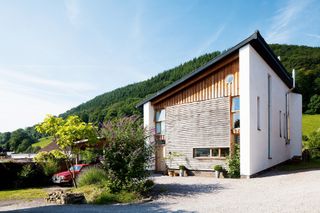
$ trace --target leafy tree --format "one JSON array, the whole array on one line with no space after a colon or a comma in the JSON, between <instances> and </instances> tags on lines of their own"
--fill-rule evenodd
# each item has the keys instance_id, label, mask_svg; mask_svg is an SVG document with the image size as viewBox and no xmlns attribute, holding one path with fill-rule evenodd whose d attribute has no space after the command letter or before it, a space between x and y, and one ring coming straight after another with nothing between
<instances>
[{"instance_id":1,"label":"leafy tree","mask_svg":"<svg viewBox=\"0 0 320 213\"><path fill-rule=\"evenodd\" d=\"M309 101L307 113L314 114L320 114L320 95L314 94L316 95L313 95L310 99L310 103Z\"/></svg>"},{"instance_id":2,"label":"leafy tree","mask_svg":"<svg viewBox=\"0 0 320 213\"><path fill-rule=\"evenodd\" d=\"M68 168L72 165L72 153L74 153L74 142L84 139L88 139L88 143L96 142L97 136L96 131L94 127L91 123L86 123L82 121L78 116L70 116L65 119L57 117L50 115L48 115L43 122L36 126L36 130L41 133L53 136L60 149L65 153L66 159L65 161ZM75 187L77 187L75 179L74 173L69 170Z\"/></svg>"},{"instance_id":3,"label":"leafy tree","mask_svg":"<svg viewBox=\"0 0 320 213\"><path fill-rule=\"evenodd\" d=\"M107 146L104 150L104 154L105 160L104 165L111 181L110 189L113 191L118 191L122 189L132 189L144 180L148 175L146 168L151 156L151 147L146 144L145 141L146 137L145 132L138 117L127 117L111 121L105 124L101 130L107 142Z\"/></svg>"},{"instance_id":4,"label":"leafy tree","mask_svg":"<svg viewBox=\"0 0 320 213\"><path fill-rule=\"evenodd\" d=\"M57 172L59 172L58 171L60 167L60 163L68 157L65 154L58 150L54 150L50 152L40 152L35 156L34 161L38 163L42 168L45 174L45 175L50 176Z\"/></svg>"}]
</instances>

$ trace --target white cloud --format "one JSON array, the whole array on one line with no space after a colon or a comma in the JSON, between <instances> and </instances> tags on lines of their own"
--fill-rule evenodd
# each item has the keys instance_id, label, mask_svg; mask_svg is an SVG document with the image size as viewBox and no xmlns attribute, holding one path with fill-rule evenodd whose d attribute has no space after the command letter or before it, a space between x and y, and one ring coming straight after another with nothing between
<instances>
[{"instance_id":1,"label":"white cloud","mask_svg":"<svg viewBox=\"0 0 320 213\"><path fill-rule=\"evenodd\" d=\"M313 38L320 39L320 35L308 33L306 35Z\"/></svg>"},{"instance_id":2,"label":"white cloud","mask_svg":"<svg viewBox=\"0 0 320 213\"><path fill-rule=\"evenodd\" d=\"M286 43L291 39L295 32L298 32L301 26L305 25L306 20L301 16L305 10L307 6L309 6L312 0L289 0L286 5L282 8L276 11L275 15L272 18L272 24L266 37L266 40L271 43Z\"/></svg>"}]
</instances>

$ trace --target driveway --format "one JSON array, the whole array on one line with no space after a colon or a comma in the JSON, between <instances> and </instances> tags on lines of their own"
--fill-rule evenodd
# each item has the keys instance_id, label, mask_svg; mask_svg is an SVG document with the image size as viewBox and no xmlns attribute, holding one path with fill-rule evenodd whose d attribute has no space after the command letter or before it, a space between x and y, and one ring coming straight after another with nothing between
<instances>
[{"instance_id":1,"label":"driveway","mask_svg":"<svg viewBox=\"0 0 320 213\"><path fill-rule=\"evenodd\" d=\"M23 212L73 212L77 213L84 212L156 212L160 213L165 212L278 212L320 212L320 170L287 173L272 172L268 173L262 177L251 179L217 179L205 177L176 177L158 176L153 178L157 184L155 188L156 196L153 201L140 204L127 204L105 205L79 205L57 206L49 206L35 207L22 205L18 206L11 205L7 206L0 206L0 210L8 210L18 208Z\"/></svg>"}]
</instances>

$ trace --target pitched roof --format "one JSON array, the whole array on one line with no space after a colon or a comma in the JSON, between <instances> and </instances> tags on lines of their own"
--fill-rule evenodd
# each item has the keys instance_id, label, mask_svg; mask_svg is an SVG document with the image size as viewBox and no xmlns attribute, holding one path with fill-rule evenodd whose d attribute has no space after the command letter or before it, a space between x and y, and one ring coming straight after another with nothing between
<instances>
[{"instance_id":1,"label":"pitched roof","mask_svg":"<svg viewBox=\"0 0 320 213\"><path fill-rule=\"evenodd\" d=\"M219 62L226 57L234 53L244 46L250 44L260 55L266 62L276 73L289 88L292 88L293 80L272 50L258 31L257 31L233 47L229 49L213 59L203 66L186 75L180 79L176 81L154 94L140 102L136 107L140 107L144 104L155 99L161 95L176 87L184 82L205 71L209 67L213 66Z\"/></svg>"}]
</instances>

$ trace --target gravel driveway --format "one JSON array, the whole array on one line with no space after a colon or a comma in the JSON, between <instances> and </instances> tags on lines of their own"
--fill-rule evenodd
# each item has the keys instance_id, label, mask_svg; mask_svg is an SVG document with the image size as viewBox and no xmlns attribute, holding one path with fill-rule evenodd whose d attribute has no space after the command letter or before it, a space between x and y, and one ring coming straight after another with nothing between
<instances>
[{"instance_id":1,"label":"gravel driveway","mask_svg":"<svg viewBox=\"0 0 320 213\"><path fill-rule=\"evenodd\" d=\"M320 212L320 170L309 171L286 174L284 173L268 173L263 177L251 179L218 179L203 177L172 177L162 176L154 177L156 184L155 190L158 195L150 202L139 204L102 205L98 206L92 205L45 206L32 208L32 205L14 205L0 206L0 210L4 211L18 208L23 212L71 212L79 213L82 212L155 212L159 213L164 212L278 212Z\"/></svg>"}]
</instances>

